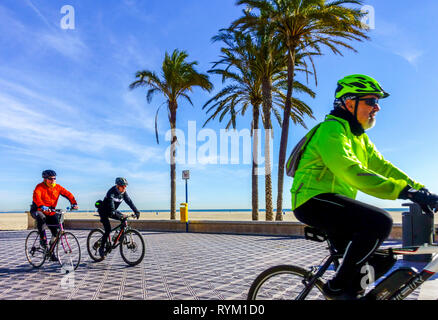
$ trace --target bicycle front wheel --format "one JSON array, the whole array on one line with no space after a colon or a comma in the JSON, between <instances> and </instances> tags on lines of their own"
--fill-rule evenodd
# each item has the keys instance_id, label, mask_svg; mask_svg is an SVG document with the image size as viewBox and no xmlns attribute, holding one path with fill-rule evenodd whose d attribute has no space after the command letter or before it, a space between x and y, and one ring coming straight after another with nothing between
<instances>
[{"instance_id":1,"label":"bicycle front wheel","mask_svg":"<svg viewBox=\"0 0 438 320\"><path fill-rule=\"evenodd\" d=\"M269 268L260 274L253 283L250 288L247 299L250 300L302 300L306 299L311 300L325 300L322 290L323 283L319 278L306 296L301 296L306 287L309 277L309 272L302 268L296 266L282 265Z\"/></svg>"},{"instance_id":2,"label":"bicycle front wheel","mask_svg":"<svg viewBox=\"0 0 438 320\"><path fill-rule=\"evenodd\" d=\"M60 264L66 271L72 271L76 270L79 265L81 257L81 254L79 242L73 234L69 232L64 232L60 237L57 244L57 257Z\"/></svg>"},{"instance_id":3,"label":"bicycle front wheel","mask_svg":"<svg viewBox=\"0 0 438 320\"><path fill-rule=\"evenodd\" d=\"M46 259L46 248L42 247L40 243L40 236L38 231L34 231L30 232L27 237L25 241L25 251L26 257L28 261L33 267L37 268L41 267L44 263Z\"/></svg>"},{"instance_id":4,"label":"bicycle front wheel","mask_svg":"<svg viewBox=\"0 0 438 320\"><path fill-rule=\"evenodd\" d=\"M137 230L131 229L124 233L123 237L120 244L120 252L123 259L129 266L134 266L140 263L144 257L145 253L145 245L144 240L141 234Z\"/></svg>"}]
</instances>

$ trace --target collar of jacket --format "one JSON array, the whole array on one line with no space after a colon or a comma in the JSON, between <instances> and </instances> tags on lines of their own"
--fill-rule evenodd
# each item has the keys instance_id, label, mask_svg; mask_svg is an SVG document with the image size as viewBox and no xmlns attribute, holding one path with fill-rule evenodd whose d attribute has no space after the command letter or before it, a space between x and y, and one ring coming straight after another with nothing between
<instances>
[{"instance_id":1,"label":"collar of jacket","mask_svg":"<svg viewBox=\"0 0 438 320\"><path fill-rule=\"evenodd\" d=\"M335 107L330 113L330 115L346 120L349 124L351 132L356 136L359 136L365 133L365 132L362 126L358 121L350 112L339 107Z\"/></svg>"}]
</instances>

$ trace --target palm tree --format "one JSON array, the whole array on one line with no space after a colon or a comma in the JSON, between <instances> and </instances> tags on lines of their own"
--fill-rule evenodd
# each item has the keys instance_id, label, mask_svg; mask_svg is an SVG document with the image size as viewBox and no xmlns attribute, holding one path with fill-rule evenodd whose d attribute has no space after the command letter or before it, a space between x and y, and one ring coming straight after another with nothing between
<instances>
[{"instance_id":1,"label":"palm tree","mask_svg":"<svg viewBox=\"0 0 438 320\"><path fill-rule=\"evenodd\" d=\"M178 102L180 98L185 98L192 106L193 104L188 94L194 87L198 87L209 92L212 90L213 86L208 76L197 72L194 67L197 63L196 61L190 62L186 61L188 54L184 51L179 51L176 48L170 56L166 51L161 71L161 77L154 72L149 70L138 71L136 74L136 81L132 82L129 86L131 90L135 88L142 87L148 88L146 96L148 103L150 103L154 94L159 93L163 94L166 100L171 131L170 164L171 190L171 219L175 220L176 202L176 174L175 155L177 139L176 134L176 115L178 107ZM158 137L157 122L158 113L160 106L157 110L155 118L155 131L157 143L159 143Z\"/></svg>"},{"instance_id":2,"label":"palm tree","mask_svg":"<svg viewBox=\"0 0 438 320\"><path fill-rule=\"evenodd\" d=\"M232 23L232 28L238 28L242 30L256 30L259 26L268 25L275 31L275 37L279 38L287 50L287 91L283 119L279 154L278 177L277 216L282 212L284 176L284 169L289 128L289 121L292 105L292 100L297 51L305 52L312 51L321 53L323 47L327 47L335 54L343 55L339 48L344 48L356 51L353 47L346 42L352 40L361 41L368 38L364 32L367 28L360 22L363 15L359 9L349 8L344 5L361 5L363 1L355 0L334 0L330 2L325 0L238 0L236 5L245 5L250 9L244 11L244 16L238 19ZM260 14L254 14L252 9L258 9ZM314 69L313 61L310 55L309 59Z\"/></svg>"},{"instance_id":3,"label":"palm tree","mask_svg":"<svg viewBox=\"0 0 438 320\"><path fill-rule=\"evenodd\" d=\"M262 115L265 134L264 154L265 162L265 197L266 221L273 221L272 190L271 157L271 141L270 139L273 134L272 129L271 112L277 112L278 118L281 124L281 119L277 110L272 108L272 91L277 89L273 87L273 82L285 79L286 61L284 58L283 50L279 42L271 38L268 29L263 26L254 33L247 36L249 45L246 45L243 49L251 52L254 58L250 63L251 67L260 78L262 95Z\"/></svg>"},{"instance_id":4,"label":"palm tree","mask_svg":"<svg viewBox=\"0 0 438 320\"><path fill-rule=\"evenodd\" d=\"M222 75L223 82L226 79L232 80L235 84L225 88L214 97L208 101L204 107L210 103L215 101L208 111L215 110L207 122L221 113L220 122L228 112L231 116L227 128L231 125L235 128L235 116L239 113L244 114L249 104L253 106L253 129L258 127L259 106L262 105L262 120L265 131L265 188L266 210L266 220L273 220L272 199L272 186L270 162L270 137L272 132L271 113L273 113L280 125L282 121L278 109L284 106L284 96L283 90L286 77L286 62L279 43L271 42L268 34L247 35L229 30L223 30L219 35L214 37L215 41L221 40L226 44L226 48L222 48L223 58L213 66L221 64L227 65L225 69L214 69L209 72ZM303 124L303 118L305 114L312 116L312 110L303 102L297 99L294 102L294 108L291 115L294 122ZM257 184L257 159L253 159L253 197L253 220L255 215L254 205L255 201ZM296 82L297 89L314 97L315 93L301 83ZM254 134L253 155L258 155L258 135ZM235 109L239 104L243 107L240 111ZM233 67L236 72L229 71Z\"/></svg>"},{"instance_id":5,"label":"palm tree","mask_svg":"<svg viewBox=\"0 0 438 320\"><path fill-rule=\"evenodd\" d=\"M221 40L228 46L221 49L222 55L220 61L214 63L212 68L209 73L217 74L222 76L222 81L232 80L233 84L225 87L213 97L204 104L203 109L210 105L207 113L214 111L204 124L204 126L211 120L219 116L220 123L227 114L230 118L225 129L236 128L236 115L240 114L244 115L250 106L252 107L252 115L251 134L253 138L252 165L252 220L259 220L258 181L258 155L259 133L260 106L262 102L261 84L259 78L248 65L253 58L250 51L243 50L245 41L242 34L223 32L217 36L212 38L215 42ZM220 64L228 65L225 69L215 69ZM235 71L230 71L230 67L234 67Z\"/></svg>"}]
</instances>

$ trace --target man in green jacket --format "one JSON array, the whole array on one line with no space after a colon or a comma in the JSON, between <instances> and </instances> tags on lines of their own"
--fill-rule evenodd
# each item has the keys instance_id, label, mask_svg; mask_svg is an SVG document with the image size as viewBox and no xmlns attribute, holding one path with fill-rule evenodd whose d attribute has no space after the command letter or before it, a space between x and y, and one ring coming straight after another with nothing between
<instances>
[{"instance_id":1,"label":"man in green jacket","mask_svg":"<svg viewBox=\"0 0 438 320\"><path fill-rule=\"evenodd\" d=\"M419 204L426 213L431 213L438 200L438 196L430 193L424 186L410 178L402 171L383 158L364 131L375 126L377 112L380 110L379 100L389 96L375 79L364 75L351 75L340 80L336 91L334 108L315 132L302 155L295 173L292 189L292 208L298 220L308 225L325 231L336 249L344 253L342 262L334 277L326 283L323 289L326 296L332 299L355 299L365 288L360 287L362 266L367 262L374 267L377 278L385 273L395 263L393 257L376 256L372 254L389 235L392 227L392 219L388 213L381 209L355 200L358 190L381 199L409 199Z\"/></svg>"}]
</instances>

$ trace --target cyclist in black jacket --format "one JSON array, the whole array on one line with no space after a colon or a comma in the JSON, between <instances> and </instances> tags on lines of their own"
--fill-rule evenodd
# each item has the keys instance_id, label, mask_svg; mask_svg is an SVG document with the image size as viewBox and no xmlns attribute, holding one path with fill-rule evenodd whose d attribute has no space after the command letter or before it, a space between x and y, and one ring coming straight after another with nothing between
<instances>
[{"instance_id":1,"label":"cyclist in black jacket","mask_svg":"<svg viewBox=\"0 0 438 320\"><path fill-rule=\"evenodd\" d=\"M99 254L103 257L105 253L105 245L109 235L111 231L111 226L109 220L109 218L115 219L121 221L125 218L123 214L117 209L124 200L135 214L138 220L140 216L140 213L134 204L126 191L128 184L127 179L119 177L115 179L115 185L108 191L104 199L98 208L98 212L105 231L103 237L102 243L99 249Z\"/></svg>"}]
</instances>

